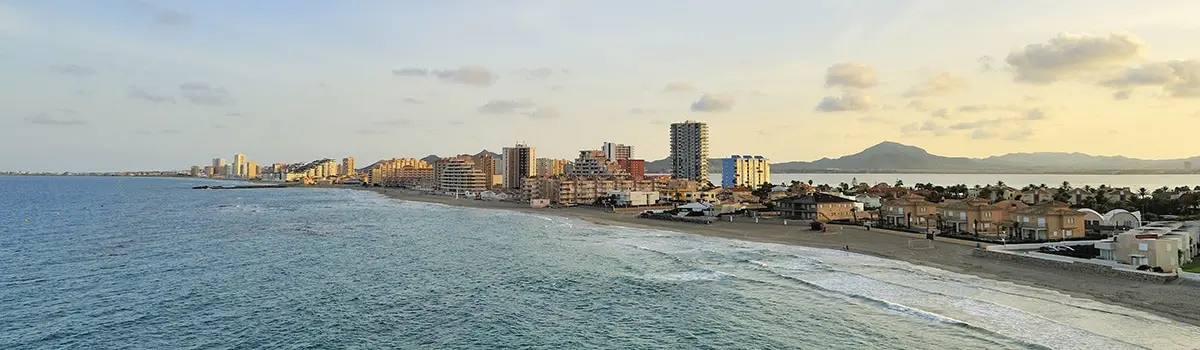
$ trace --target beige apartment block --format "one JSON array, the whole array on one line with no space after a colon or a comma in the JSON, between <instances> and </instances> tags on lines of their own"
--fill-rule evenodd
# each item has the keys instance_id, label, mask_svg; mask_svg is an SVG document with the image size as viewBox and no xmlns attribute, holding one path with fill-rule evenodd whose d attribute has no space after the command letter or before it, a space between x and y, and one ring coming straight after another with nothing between
<instances>
[{"instance_id":1,"label":"beige apartment block","mask_svg":"<svg viewBox=\"0 0 1200 350\"><path fill-rule=\"evenodd\" d=\"M1012 214L1014 231L1017 236L1024 239L1057 240L1083 237L1085 233L1084 213L1072 209L1065 203L1052 201L1016 210Z\"/></svg>"}]
</instances>

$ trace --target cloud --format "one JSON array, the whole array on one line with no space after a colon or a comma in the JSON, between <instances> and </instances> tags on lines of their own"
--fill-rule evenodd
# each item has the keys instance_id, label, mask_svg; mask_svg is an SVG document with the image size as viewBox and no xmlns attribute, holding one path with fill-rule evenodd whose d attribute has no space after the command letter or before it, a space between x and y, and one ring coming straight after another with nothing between
<instances>
[{"instance_id":1,"label":"cloud","mask_svg":"<svg viewBox=\"0 0 1200 350\"><path fill-rule=\"evenodd\" d=\"M931 77L926 81L918 85L913 87L902 95L904 97L922 97L943 95L957 91L965 86L965 82L963 78L951 72L943 72Z\"/></svg>"},{"instance_id":2,"label":"cloud","mask_svg":"<svg viewBox=\"0 0 1200 350\"><path fill-rule=\"evenodd\" d=\"M457 69L449 70L439 70L431 71L431 74L445 82L455 83L481 87L491 86L498 80L498 76L486 68L478 66L464 66Z\"/></svg>"},{"instance_id":3,"label":"cloud","mask_svg":"<svg viewBox=\"0 0 1200 350\"><path fill-rule=\"evenodd\" d=\"M1046 113L1042 109L1038 108L1034 108L1026 111L1022 119L1029 121L1043 120L1047 118Z\"/></svg>"},{"instance_id":4,"label":"cloud","mask_svg":"<svg viewBox=\"0 0 1200 350\"><path fill-rule=\"evenodd\" d=\"M407 126L411 124L411 120L400 118L394 118L375 122L372 124L383 126Z\"/></svg>"},{"instance_id":5,"label":"cloud","mask_svg":"<svg viewBox=\"0 0 1200 350\"><path fill-rule=\"evenodd\" d=\"M96 69L86 66L71 64L57 64L50 67L51 71L56 73L78 77L86 77L96 74Z\"/></svg>"},{"instance_id":6,"label":"cloud","mask_svg":"<svg viewBox=\"0 0 1200 350\"><path fill-rule=\"evenodd\" d=\"M40 113L25 118L26 121L33 124L42 125L56 125L60 126L83 125L88 124L88 121L79 117L76 111L69 109L59 109Z\"/></svg>"},{"instance_id":7,"label":"cloud","mask_svg":"<svg viewBox=\"0 0 1200 350\"><path fill-rule=\"evenodd\" d=\"M997 137L996 133L989 130L983 129L977 129L970 133L969 137L972 139L991 139Z\"/></svg>"},{"instance_id":8,"label":"cloud","mask_svg":"<svg viewBox=\"0 0 1200 350\"><path fill-rule=\"evenodd\" d=\"M127 97L135 99L140 99L156 103L168 103L173 104L177 102L174 97L167 95L160 95L152 93L138 87L130 86L127 91Z\"/></svg>"},{"instance_id":9,"label":"cloud","mask_svg":"<svg viewBox=\"0 0 1200 350\"><path fill-rule=\"evenodd\" d=\"M1001 123L1006 120L998 118L996 119L986 119L967 122L961 122L949 125L948 128L952 130L964 130L979 129L984 127L993 125Z\"/></svg>"},{"instance_id":10,"label":"cloud","mask_svg":"<svg viewBox=\"0 0 1200 350\"><path fill-rule=\"evenodd\" d=\"M493 100L477 108L478 112L488 114L510 114L525 110L531 109L535 107L534 103L531 99L525 98L519 98L521 99L509 100Z\"/></svg>"},{"instance_id":11,"label":"cloud","mask_svg":"<svg viewBox=\"0 0 1200 350\"><path fill-rule=\"evenodd\" d=\"M464 125L465 123L464 121L458 120L451 120L446 122L449 125L456 125L454 126L460 125Z\"/></svg>"},{"instance_id":12,"label":"cloud","mask_svg":"<svg viewBox=\"0 0 1200 350\"><path fill-rule=\"evenodd\" d=\"M935 136L944 136L949 134L949 131L943 127L931 121L926 121L922 123L912 123L904 125L900 129L901 133L907 135L918 135L927 134Z\"/></svg>"},{"instance_id":13,"label":"cloud","mask_svg":"<svg viewBox=\"0 0 1200 350\"><path fill-rule=\"evenodd\" d=\"M1130 98L1133 91L1131 90L1119 90L1121 91L1117 91L1112 94L1114 100L1127 100Z\"/></svg>"},{"instance_id":14,"label":"cloud","mask_svg":"<svg viewBox=\"0 0 1200 350\"><path fill-rule=\"evenodd\" d=\"M407 97L403 98L403 102L410 104L422 104L425 103L421 100L415 98Z\"/></svg>"},{"instance_id":15,"label":"cloud","mask_svg":"<svg viewBox=\"0 0 1200 350\"><path fill-rule=\"evenodd\" d=\"M227 117L238 117L242 116L242 113L236 112L229 112L224 115Z\"/></svg>"},{"instance_id":16,"label":"cloud","mask_svg":"<svg viewBox=\"0 0 1200 350\"><path fill-rule=\"evenodd\" d=\"M523 69L519 72L531 79L543 79L548 78L554 75L559 72L566 73L565 69L560 71L558 70L542 67L544 68L528 69Z\"/></svg>"},{"instance_id":17,"label":"cloud","mask_svg":"<svg viewBox=\"0 0 1200 350\"><path fill-rule=\"evenodd\" d=\"M553 86L548 86L547 89L554 91L560 91L564 89L565 87L561 85L551 85Z\"/></svg>"},{"instance_id":18,"label":"cloud","mask_svg":"<svg viewBox=\"0 0 1200 350\"><path fill-rule=\"evenodd\" d=\"M222 106L235 104L235 102L226 89L222 87L213 87L204 83L192 82L180 84L179 89L185 99L194 104L212 106Z\"/></svg>"},{"instance_id":19,"label":"cloud","mask_svg":"<svg viewBox=\"0 0 1200 350\"><path fill-rule=\"evenodd\" d=\"M690 108L692 112L726 112L731 111L734 105L734 99L730 96L719 94L705 93L696 101L691 104Z\"/></svg>"},{"instance_id":20,"label":"cloud","mask_svg":"<svg viewBox=\"0 0 1200 350\"><path fill-rule=\"evenodd\" d=\"M986 55L980 57L977 61L979 64L979 71L984 72L992 72L997 70L995 63L995 59L993 57Z\"/></svg>"},{"instance_id":21,"label":"cloud","mask_svg":"<svg viewBox=\"0 0 1200 350\"><path fill-rule=\"evenodd\" d=\"M1046 84L1085 73L1118 65L1143 56L1147 48L1146 43L1139 38L1130 34L1114 33L1107 36L1100 36L1087 34L1061 33L1045 42L1026 45L1010 52L1005 60L1013 70L1015 81L1023 83Z\"/></svg>"},{"instance_id":22,"label":"cloud","mask_svg":"<svg viewBox=\"0 0 1200 350\"><path fill-rule=\"evenodd\" d=\"M659 120L652 120L648 122L653 125L667 125L671 123L669 123L665 121Z\"/></svg>"},{"instance_id":23,"label":"cloud","mask_svg":"<svg viewBox=\"0 0 1200 350\"><path fill-rule=\"evenodd\" d=\"M673 82L666 84L662 91L665 92L688 92L696 90L694 86L690 83L684 82Z\"/></svg>"},{"instance_id":24,"label":"cloud","mask_svg":"<svg viewBox=\"0 0 1200 350\"><path fill-rule=\"evenodd\" d=\"M1200 97L1200 59L1191 59L1189 60L1176 60L1146 63L1140 66L1127 68L1117 77L1102 81L1100 85L1118 89L1127 90L1132 87L1143 86L1156 86L1161 87L1166 95L1178 98L1189 98Z\"/></svg>"},{"instance_id":25,"label":"cloud","mask_svg":"<svg viewBox=\"0 0 1200 350\"><path fill-rule=\"evenodd\" d=\"M927 105L924 101L918 100L911 100L905 107L911 109L921 112L925 112L930 110L930 106Z\"/></svg>"},{"instance_id":26,"label":"cloud","mask_svg":"<svg viewBox=\"0 0 1200 350\"><path fill-rule=\"evenodd\" d=\"M560 112L556 108L547 106L539 106L534 111L526 113L526 115L534 118L545 119L552 119L560 117Z\"/></svg>"},{"instance_id":27,"label":"cloud","mask_svg":"<svg viewBox=\"0 0 1200 350\"><path fill-rule=\"evenodd\" d=\"M931 112L931 116L935 117L944 118L948 118L950 117L949 110L948 108L940 108Z\"/></svg>"},{"instance_id":28,"label":"cloud","mask_svg":"<svg viewBox=\"0 0 1200 350\"><path fill-rule=\"evenodd\" d=\"M857 62L844 62L833 65L827 68L825 79L825 87L842 87L862 89L873 87L878 84L876 73L876 69L871 65Z\"/></svg>"},{"instance_id":29,"label":"cloud","mask_svg":"<svg viewBox=\"0 0 1200 350\"><path fill-rule=\"evenodd\" d=\"M164 129L159 131L159 134L167 134L171 135L178 134L182 134L184 131L181 129Z\"/></svg>"},{"instance_id":30,"label":"cloud","mask_svg":"<svg viewBox=\"0 0 1200 350\"><path fill-rule=\"evenodd\" d=\"M159 11L154 15L152 23L156 26L165 27L182 27L191 24L192 20L191 16L183 13L172 11Z\"/></svg>"},{"instance_id":31,"label":"cloud","mask_svg":"<svg viewBox=\"0 0 1200 350\"><path fill-rule=\"evenodd\" d=\"M229 129L230 128L226 125L220 124L215 124L212 126L214 129L223 130Z\"/></svg>"},{"instance_id":32,"label":"cloud","mask_svg":"<svg viewBox=\"0 0 1200 350\"><path fill-rule=\"evenodd\" d=\"M395 76L408 77L426 77L430 75L429 70L420 68L404 68L402 69L393 69L391 73Z\"/></svg>"},{"instance_id":33,"label":"cloud","mask_svg":"<svg viewBox=\"0 0 1200 350\"><path fill-rule=\"evenodd\" d=\"M822 112L862 111L871 109L873 105L870 97L865 94L858 92L851 91L844 93L841 97L829 96L823 97L815 107L815 111Z\"/></svg>"},{"instance_id":34,"label":"cloud","mask_svg":"<svg viewBox=\"0 0 1200 350\"><path fill-rule=\"evenodd\" d=\"M386 130L376 129L361 129L354 132L359 135L375 135L386 134L387 132Z\"/></svg>"},{"instance_id":35,"label":"cloud","mask_svg":"<svg viewBox=\"0 0 1200 350\"><path fill-rule=\"evenodd\" d=\"M979 112L986 111L990 109L990 107L986 105L961 105L956 108L956 111L961 112Z\"/></svg>"}]
</instances>

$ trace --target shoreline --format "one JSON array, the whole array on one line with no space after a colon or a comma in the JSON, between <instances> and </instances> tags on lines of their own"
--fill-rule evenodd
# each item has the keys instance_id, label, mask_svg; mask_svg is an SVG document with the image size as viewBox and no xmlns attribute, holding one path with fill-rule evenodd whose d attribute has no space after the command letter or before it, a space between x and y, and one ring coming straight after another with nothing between
<instances>
[{"instance_id":1,"label":"shoreline","mask_svg":"<svg viewBox=\"0 0 1200 350\"><path fill-rule=\"evenodd\" d=\"M396 188L322 186L318 188L339 188L374 192L392 199L474 208L510 210L518 212L571 218L598 225L661 230L738 240L840 250L848 246L851 252L920 265L987 279L1058 291L1071 296L1142 311L1195 326L1200 326L1200 305L1191 301L1200 300L1200 288L1182 280L1161 284L1134 281L1045 267L1024 265L1014 262L972 256L973 245L940 241L927 242L918 235L874 229L870 231L854 226L831 226L830 232L812 232L803 225L784 226L781 222L717 221L710 225L641 219L629 214L610 213L595 209L582 207L551 209L529 207L510 202L487 201L432 195Z\"/></svg>"}]
</instances>

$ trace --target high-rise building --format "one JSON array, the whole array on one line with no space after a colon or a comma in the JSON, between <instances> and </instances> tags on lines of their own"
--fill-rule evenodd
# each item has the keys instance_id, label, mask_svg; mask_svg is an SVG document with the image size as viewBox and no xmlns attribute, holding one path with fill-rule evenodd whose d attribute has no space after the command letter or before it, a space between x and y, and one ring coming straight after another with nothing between
<instances>
[{"instance_id":1,"label":"high-rise building","mask_svg":"<svg viewBox=\"0 0 1200 350\"><path fill-rule=\"evenodd\" d=\"M247 171L246 172L245 177L251 179L258 178L260 175L260 169L256 162L248 161L246 167Z\"/></svg>"},{"instance_id":2,"label":"high-rise building","mask_svg":"<svg viewBox=\"0 0 1200 350\"><path fill-rule=\"evenodd\" d=\"M341 173L345 175L351 176L355 175L357 171L355 165L354 157L350 156L342 159L342 169Z\"/></svg>"},{"instance_id":3,"label":"high-rise building","mask_svg":"<svg viewBox=\"0 0 1200 350\"><path fill-rule=\"evenodd\" d=\"M490 153L482 152L471 157L476 167L488 175L488 183L490 188L493 183L492 179L495 177L496 170L495 167L496 163L495 158Z\"/></svg>"},{"instance_id":4,"label":"high-rise building","mask_svg":"<svg viewBox=\"0 0 1200 350\"><path fill-rule=\"evenodd\" d=\"M706 123L694 121L686 121L681 123L671 123L670 128L670 156L672 167L672 177L678 179L687 179L694 180L702 184L707 183L708 179L708 129Z\"/></svg>"},{"instance_id":5,"label":"high-rise building","mask_svg":"<svg viewBox=\"0 0 1200 350\"><path fill-rule=\"evenodd\" d=\"M737 186L742 187L757 188L764 183L770 183L770 167L769 162L764 156L736 155L731 155L730 158L724 159L722 165L722 187L732 187Z\"/></svg>"},{"instance_id":6,"label":"high-rise building","mask_svg":"<svg viewBox=\"0 0 1200 350\"><path fill-rule=\"evenodd\" d=\"M623 145L609 142L605 142L602 147L601 150L607 159L613 162L618 162L621 160L632 158L633 152L632 146Z\"/></svg>"},{"instance_id":7,"label":"high-rise building","mask_svg":"<svg viewBox=\"0 0 1200 350\"><path fill-rule=\"evenodd\" d=\"M233 160L234 173L233 174L234 177L246 177L247 171L246 162L247 162L245 154L239 153L234 155Z\"/></svg>"},{"instance_id":8,"label":"high-rise building","mask_svg":"<svg viewBox=\"0 0 1200 350\"><path fill-rule=\"evenodd\" d=\"M201 168L198 166L192 166L190 169L190 176L193 177L199 177L201 173Z\"/></svg>"},{"instance_id":9,"label":"high-rise building","mask_svg":"<svg viewBox=\"0 0 1200 350\"><path fill-rule=\"evenodd\" d=\"M616 163L611 161L604 156L604 152L600 150L582 150L578 158L574 161L570 171L565 174L574 177L627 177L630 175Z\"/></svg>"},{"instance_id":10,"label":"high-rise building","mask_svg":"<svg viewBox=\"0 0 1200 350\"><path fill-rule=\"evenodd\" d=\"M565 166L571 162L561 159L539 158L537 160L537 177L552 177L565 174Z\"/></svg>"},{"instance_id":11,"label":"high-rise building","mask_svg":"<svg viewBox=\"0 0 1200 350\"><path fill-rule=\"evenodd\" d=\"M625 159L623 160L618 160L618 165L628 173L633 179L638 180L645 178L645 160L641 159Z\"/></svg>"},{"instance_id":12,"label":"high-rise building","mask_svg":"<svg viewBox=\"0 0 1200 350\"><path fill-rule=\"evenodd\" d=\"M513 147L505 147L503 150L503 156L505 160L505 172L502 180L502 184L505 188L512 189L522 189L524 180L528 178L536 175L536 157L534 148L522 143L518 143Z\"/></svg>"},{"instance_id":13,"label":"high-rise building","mask_svg":"<svg viewBox=\"0 0 1200 350\"><path fill-rule=\"evenodd\" d=\"M227 175L226 166L226 160L222 158L214 158L212 166L213 168L213 172L211 175L215 177L223 177Z\"/></svg>"},{"instance_id":14,"label":"high-rise building","mask_svg":"<svg viewBox=\"0 0 1200 350\"><path fill-rule=\"evenodd\" d=\"M458 193L469 192L480 192L488 189L489 179L489 175L485 174L475 163L471 156L463 155L460 156L438 160L434 166L436 175L437 188L443 191Z\"/></svg>"}]
</instances>

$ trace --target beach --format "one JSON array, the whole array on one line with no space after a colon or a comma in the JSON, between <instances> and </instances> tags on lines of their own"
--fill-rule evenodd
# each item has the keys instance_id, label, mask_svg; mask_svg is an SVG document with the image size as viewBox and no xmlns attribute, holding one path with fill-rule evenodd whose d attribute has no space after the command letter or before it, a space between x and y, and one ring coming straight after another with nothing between
<instances>
[{"instance_id":1,"label":"beach","mask_svg":"<svg viewBox=\"0 0 1200 350\"><path fill-rule=\"evenodd\" d=\"M350 187L356 189L376 192L390 198L476 208L499 209L572 218L595 224L674 231L721 238L832 249L848 249L852 252L897 260L1000 281L1061 291L1073 297L1093 300L1143 311L1188 324L1200 326L1200 306L1192 301L1200 299L1200 286L1184 280L1163 284L1133 281L1097 275L972 256L973 245L958 242L928 241L914 234L876 230L869 231L857 226L833 226L826 232L813 232L805 225L785 225L779 220L764 220L758 223L749 218L736 218L734 222L720 221L707 225L640 219L633 213L618 214L586 207L538 209L511 202L488 201L424 194L415 191L391 188Z\"/></svg>"}]
</instances>

